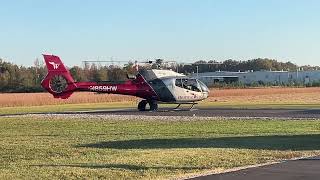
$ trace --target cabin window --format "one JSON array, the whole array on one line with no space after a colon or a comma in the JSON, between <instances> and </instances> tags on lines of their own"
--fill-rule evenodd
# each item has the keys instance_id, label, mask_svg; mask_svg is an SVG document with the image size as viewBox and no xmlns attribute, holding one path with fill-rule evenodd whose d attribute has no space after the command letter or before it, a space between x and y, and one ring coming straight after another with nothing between
<instances>
[{"instance_id":1,"label":"cabin window","mask_svg":"<svg viewBox=\"0 0 320 180\"><path fill-rule=\"evenodd\" d=\"M181 79L176 79L175 84L178 88L179 87L183 88Z\"/></svg>"},{"instance_id":2,"label":"cabin window","mask_svg":"<svg viewBox=\"0 0 320 180\"><path fill-rule=\"evenodd\" d=\"M176 79L175 85L182 88L193 91L201 92L201 89L196 79Z\"/></svg>"}]
</instances>

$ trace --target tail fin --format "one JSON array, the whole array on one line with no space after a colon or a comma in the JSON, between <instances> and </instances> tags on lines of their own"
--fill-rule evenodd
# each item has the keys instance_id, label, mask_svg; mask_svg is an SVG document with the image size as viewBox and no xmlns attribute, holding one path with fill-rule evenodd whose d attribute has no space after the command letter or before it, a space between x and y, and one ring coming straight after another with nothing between
<instances>
[{"instance_id":1,"label":"tail fin","mask_svg":"<svg viewBox=\"0 0 320 180\"><path fill-rule=\"evenodd\" d=\"M64 65L61 60L58 56L50 55L44 55L43 54L44 58L48 71L51 72L69 72Z\"/></svg>"},{"instance_id":2,"label":"tail fin","mask_svg":"<svg viewBox=\"0 0 320 180\"><path fill-rule=\"evenodd\" d=\"M43 88L47 90L50 93L56 98L59 98L66 99L71 96L71 94L75 91L77 87L74 80L69 71L64 65L58 56L50 55L43 55L48 71L48 73L44 80L43 80L41 84Z\"/></svg>"}]
</instances>

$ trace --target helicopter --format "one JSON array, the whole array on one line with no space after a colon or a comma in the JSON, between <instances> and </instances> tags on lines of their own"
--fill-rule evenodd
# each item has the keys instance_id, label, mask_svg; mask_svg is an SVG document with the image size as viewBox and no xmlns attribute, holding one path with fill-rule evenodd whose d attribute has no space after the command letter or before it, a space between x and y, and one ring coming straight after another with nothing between
<instances>
[{"instance_id":1,"label":"helicopter","mask_svg":"<svg viewBox=\"0 0 320 180\"><path fill-rule=\"evenodd\" d=\"M136 75L128 75L128 80L123 83L86 82L76 82L73 78L69 71L58 56L43 54L48 72L46 76L41 83L42 87L56 98L67 99L76 91L85 91L102 93L127 95L139 97L143 99L138 104L138 111L158 111L158 103L171 104L175 104L179 105L175 109L179 108L181 104L191 104L190 111L197 102L208 98L209 93L209 89L204 83L197 79L188 77L170 70L142 70Z\"/></svg>"}]
</instances>

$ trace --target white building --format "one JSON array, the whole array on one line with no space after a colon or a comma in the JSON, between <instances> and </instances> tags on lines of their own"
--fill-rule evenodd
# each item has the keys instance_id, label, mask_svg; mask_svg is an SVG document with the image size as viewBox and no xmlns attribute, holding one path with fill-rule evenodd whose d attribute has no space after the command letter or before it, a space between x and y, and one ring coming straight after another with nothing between
<instances>
[{"instance_id":1,"label":"white building","mask_svg":"<svg viewBox=\"0 0 320 180\"><path fill-rule=\"evenodd\" d=\"M320 81L320 71L298 71L294 72L284 71L258 71L252 72L254 71L242 72L226 72L220 71L222 72L216 72L196 73L192 74L192 77L196 77L200 79L200 80L208 85L212 85L216 82L240 82L246 84L250 84L255 82L260 83L270 83L274 84L287 83L292 83L297 82L306 84L311 82Z\"/></svg>"}]
</instances>

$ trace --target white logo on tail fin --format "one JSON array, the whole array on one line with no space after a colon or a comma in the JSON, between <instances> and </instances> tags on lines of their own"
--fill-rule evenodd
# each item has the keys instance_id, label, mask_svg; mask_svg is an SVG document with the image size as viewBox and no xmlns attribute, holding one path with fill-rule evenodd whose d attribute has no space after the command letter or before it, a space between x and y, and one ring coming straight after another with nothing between
<instances>
[{"instance_id":1,"label":"white logo on tail fin","mask_svg":"<svg viewBox=\"0 0 320 180\"><path fill-rule=\"evenodd\" d=\"M51 64L55 70L59 68L60 64L57 63L57 64L53 62L49 62L49 64Z\"/></svg>"}]
</instances>

